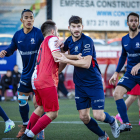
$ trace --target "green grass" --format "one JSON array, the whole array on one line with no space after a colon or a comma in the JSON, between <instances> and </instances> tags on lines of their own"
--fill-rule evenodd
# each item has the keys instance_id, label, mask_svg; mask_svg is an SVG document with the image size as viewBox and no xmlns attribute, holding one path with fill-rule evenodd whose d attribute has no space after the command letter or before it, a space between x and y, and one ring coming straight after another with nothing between
<instances>
[{"instance_id":1,"label":"green grass","mask_svg":"<svg viewBox=\"0 0 140 140\"><path fill-rule=\"evenodd\" d=\"M61 99L59 100L60 108L58 118L45 129L45 140L97 140L99 136L97 136L88 130L85 125L82 124L79 118L78 111L76 110L75 101L73 100ZM128 115L131 123L133 124L133 128L131 132L127 132L121 133L120 137L117 139L122 140L140 140L140 127L138 124L139 115L138 110L137 102L135 101L130 108L128 112ZM16 121L22 121L18 110L18 103L16 102L0 102L1 107L3 108L11 120ZM8 134L4 134L5 124L4 122L0 122L0 140L3 138L15 138L19 130L18 125L23 123L21 122L14 122L16 123L16 127L10 132ZM113 98L106 98L105 109L105 111L109 113L111 115L116 115L117 113L116 105ZM108 124L104 124L99 122L100 127L107 132L110 138L110 140L114 140L110 130L110 126ZM30 108L30 116L34 109L33 104L30 100L29 102ZM74 123L70 123L69 122L73 122L75 121L76 122L77 120L78 124ZM0 116L0 121L4 121L3 120ZM62 121L64 122L68 122L68 123L61 123ZM92 115L92 110L91 112L91 117Z\"/></svg>"}]
</instances>

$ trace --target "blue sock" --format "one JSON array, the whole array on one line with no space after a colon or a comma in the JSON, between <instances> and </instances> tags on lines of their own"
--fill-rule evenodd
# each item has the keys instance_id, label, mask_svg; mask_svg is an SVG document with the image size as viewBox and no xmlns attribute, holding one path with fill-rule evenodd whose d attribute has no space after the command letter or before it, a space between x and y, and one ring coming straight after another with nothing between
<instances>
[{"instance_id":1,"label":"blue sock","mask_svg":"<svg viewBox=\"0 0 140 140\"><path fill-rule=\"evenodd\" d=\"M26 122L30 121L29 120L29 106L27 101L27 104L24 106L19 106L19 111L23 121L23 123Z\"/></svg>"},{"instance_id":2,"label":"blue sock","mask_svg":"<svg viewBox=\"0 0 140 140\"><path fill-rule=\"evenodd\" d=\"M120 100L116 100L117 109L123 121L123 123L129 123L129 121L127 113L127 108L125 103L123 99L118 99Z\"/></svg>"},{"instance_id":3,"label":"blue sock","mask_svg":"<svg viewBox=\"0 0 140 140\"><path fill-rule=\"evenodd\" d=\"M105 132L99 127L97 122L96 122L92 117L90 121L88 124L85 124L88 128L89 129L100 137L100 136L104 136L105 134Z\"/></svg>"},{"instance_id":4,"label":"blue sock","mask_svg":"<svg viewBox=\"0 0 140 140\"><path fill-rule=\"evenodd\" d=\"M104 122L106 123L113 124L115 120L114 118L110 116L107 112L104 112L106 116Z\"/></svg>"},{"instance_id":5,"label":"blue sock","mask_svg":"<svg viewBox=\"0 0 140 140\"><path fill-rule=\"evenodd\" d=\"M8 117L2 108L1 107L0 105L0 115L4 120L5 122L10 119Z\"/></svg>"}]
</instances>

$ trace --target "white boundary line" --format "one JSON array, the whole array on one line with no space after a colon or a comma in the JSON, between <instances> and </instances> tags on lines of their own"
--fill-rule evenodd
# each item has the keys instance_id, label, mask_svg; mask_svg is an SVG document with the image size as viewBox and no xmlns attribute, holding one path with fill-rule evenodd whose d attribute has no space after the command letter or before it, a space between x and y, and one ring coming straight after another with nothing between
<instances>
[{"instance_id":1,"label":"white boundary line","mask_svg":"<svg viewBox=\"0 0 140 140\"><path fill-rule=\"evenodd\" d=\"M81 121L54 121L50 123L55 123L68 124L83 124L83 122ZM138 122L138 121L130 121L131 123L131 125L139 125ZM104 125L109 123L99 122L97 120L98 124L103 124ZM22 121L13 121L16 123L22 123ZM137 122L136 124L132 124L132 122ZM5 121L0 121L0 123L4 122Z\"/></svg>"}]
</instances>

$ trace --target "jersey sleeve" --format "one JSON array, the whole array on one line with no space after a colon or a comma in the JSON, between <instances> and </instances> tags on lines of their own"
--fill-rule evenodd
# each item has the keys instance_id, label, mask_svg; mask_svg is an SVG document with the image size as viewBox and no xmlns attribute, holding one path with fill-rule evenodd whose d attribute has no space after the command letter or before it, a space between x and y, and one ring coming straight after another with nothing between
<instances>
[{"instance_id":1,"label":"jersey sleeve","mask_svg":"<svg viewBox=\"0 0 140 140\"><path fill-rule=\"evenodd\" d=\"M7 49L4 51L7 51L6 56L9 56L13 54L16 49L17 51L16 39L15 41L16 37L16 33L12 39L11 43Z\"/></svg>"},{"instance_id":2,"label":"jersey sleeve","mask_svg":"<svg viewBox=\"0 0 140 140\"><path fill-rule=\"evenodd\" d=\"M87 38L83 40L83 45L82 56L92 55L91 56L93 55L94 44L92 39L88 37L89 38Z\"/></svg>"},{"instance_id":3,"label":"jersey sleeve","mask_svg":"<svg viewBox=\"0 0 140 140\"><path fill-rule=\"evenodd\" d=\"M122 68L124 65L126 60L127 54L125 48L124 50L123 42L122 45L122 52L117 66L116 71L117 72L119 73Z\"/></svg>"},{"instance_id":4,"label":"jersey sleeve","mask_svg":"<svg viewBox=\"0 0 140 140\"><path fill-rule=\"evenodd\" d=\"M50 37L48 44L50 49L52 53L58 51L60 51L60 46L58 49L55 45L56 42L55 41L59 39L56 37L52 37L51 39Z\"/></svg>"}]
</instances>

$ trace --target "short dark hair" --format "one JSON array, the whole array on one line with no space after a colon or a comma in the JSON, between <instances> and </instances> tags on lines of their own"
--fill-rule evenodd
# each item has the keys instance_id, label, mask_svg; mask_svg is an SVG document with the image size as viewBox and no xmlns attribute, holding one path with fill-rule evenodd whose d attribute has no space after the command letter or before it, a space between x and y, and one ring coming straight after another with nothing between
<instances>
[{"instance_id":1,"label":"short dark hair","mask_svg":"<svg viewBox=\"0 0 140 140\"><path fill-rule=\"evenodd\" d=\"M140 29L140 25L139 24L138 29Z\"/></svg>"},{"instance_id":2,"label":"short dark hair","mask_svg":"<svg viewBox=\"0 0 140 140\"><path fill-rule=\"evenodd\" d=\"M82 25L82 18L81 18L78 16L71 16L71 18L69 20L69 25L71 25L71 23L75 23L76 24L81 23Z\"/></svg>"},{"instance_id":3,"label":"short dark hair","mask_svg":"<svg viewBox=\"0 0 140 140\"><path fill-rule=\"evenodd\" d=\"M57 24L51 20L47 20L47 21L43 23L41 27L41 31L44 37L48 34L49 34L52 29L55 30L56 29L55 25Z\"/></svg>"},{"instance_id":4,"label":"short dark hair","mask_svg":"<svg viewBox=\"0 0 140 140\"><path fill-rule=\"evenodd\" d=\"M129 20L129 16L132 16L130 15L134 16L138 17L138 22L139 20L139 15L136 13L133 12L129 13L129 15L127 17L127 23Z\"/></svg>"},{"instance_id":5,"label":"short dark hair","mask_svg":"<svg viewBox=\"0 0 140 140\"><path fill-rule=\"evenodd\" d=\"M26 12L31 12L33 15L33 12L29 9L24 9L21 14L21 18L23 18L23 14Z\"/></svg>"}]
</instances>

